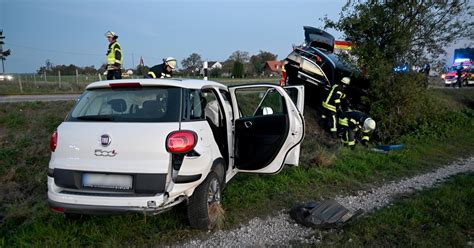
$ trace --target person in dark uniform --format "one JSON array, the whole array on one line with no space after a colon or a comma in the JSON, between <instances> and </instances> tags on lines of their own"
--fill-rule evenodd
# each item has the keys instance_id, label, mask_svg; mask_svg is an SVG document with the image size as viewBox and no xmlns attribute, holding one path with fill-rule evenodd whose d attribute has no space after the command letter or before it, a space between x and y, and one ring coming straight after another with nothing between
<instances>
[{"instance_id":1,"label":"person in dark uniform","mask_svg":"<svg viewBox=\"0 0 474 248\"><path fill-rule=\"evenodd\" d=\"M348 111L343 113L342 113L339 119L339 134L341 135L342 141L344 145L353 148L356 144L356 140L359 140L362 145L366 146L369 139L370 133L374 131L376 127L376 122L366 114L362 112L358 111Z\"/></svg>"},{"instance_id":2,"label":"person in dark uniform","mask_svg":"<svg viewBox=\"0 0 474 248\"><path fill-rule=\"evenodd\" d=\"M123 62L123 57L122 50L120 45L117 41L118 35L114 32L109 31L104 35L107 37L109 44L107 52L107 80L119 79L123 78L121 76L121 69Z\"/></svg>"},{"instance_id":3,"label":"person in dark uniform","mask_svg":"<svg viewBox=\"0 0 474 248\"><path fill-rule=\"evenodd\" d=\"M345 90L346 86L350 84L350 77L343 77L340 83L335 83L327 95L326 95L322 104L323 113L322 118L326 123L326 128L328 128L331 134L335 139L337 136L337 130L338 116L346 109L344 109L347 105L347 100Z\"/></svg>"},{"instance_id":4,"label":"person in dark uniform","mask_svg":"<svg viewBox=\"0 0 474 248\"><path fill-rule=\"evenodd\" d=\"M457 84L459 88L462 88L462 77L463 63L461 62L456 69L457 80L455 85L454 83L453 86L454 88L456 84Z\"/></svg>"},{"instance_id":5,"label":"person in dark uniform","mask_svg":"<svg viewBox=\"0 0 474 248\"><path fill-rule=\"evenodd\" d=\"M145 78L171 78L172 76L173 71L176 67L177 63L175 58L171 57L167 57L169 58L164 59L162 64L154 65L156 66L151 67L149 71L145 76Z\"/></svg>"}]
</instances>

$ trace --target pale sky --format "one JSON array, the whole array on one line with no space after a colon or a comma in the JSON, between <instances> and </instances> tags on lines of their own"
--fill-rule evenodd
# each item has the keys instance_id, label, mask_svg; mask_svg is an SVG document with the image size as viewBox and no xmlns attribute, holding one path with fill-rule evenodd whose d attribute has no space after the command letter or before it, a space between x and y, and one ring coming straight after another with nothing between
<instances>
[{"instance_id":1,"label":"pale sky","mask_svg":"<svg viewBox=\"0 0 474 248\"><path fill-rule=\"evenodd\" d=\"M304 41L303 26L307 25L317 27L323 26L320 19L326 15L332 19L337 19L340 11L346 0L209 0L200 1L182 0L167 1L137 0L133 1L115 0L0 0L0 27L6 36L4 49L12 49L12 55L7 58L6 65L7 73L33 72L45 63L45 59L50 59L53 64L74 64L79 66L92 65L98 67L107 60L105 55L108 44L104 35L109 30L118 33L124 54L124 67L129 68L138 64L141 55L146 65L150 66L160 63L162 58L170 56L177 58L179 62L193 52L200 54L203 59L223 61L234 51L241 50L254 54L261 50L269 51L278 55L278 59L284 59L291 51L293 44L298 45ZM337 38L341 38L342 34L328 29Z\"/></svg>"}]
</instances>

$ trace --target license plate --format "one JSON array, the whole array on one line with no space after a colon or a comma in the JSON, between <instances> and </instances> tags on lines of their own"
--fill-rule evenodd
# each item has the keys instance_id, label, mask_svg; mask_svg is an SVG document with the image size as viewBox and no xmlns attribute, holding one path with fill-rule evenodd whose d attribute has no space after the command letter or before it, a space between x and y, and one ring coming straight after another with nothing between
<instances>
[{"instance_id":1,"label":"license plate","mask_svg":"<svg viewBox=\"0 0 474 248\"><path fill-rule=\"evenodd\" d=\"M133 177L129 175L112 175L102 174L88 173L84 173L82 177L82 183L84 187L99 188L105 188L114 189L127 190L132 188Z\"/></svg>"}]
</instances>

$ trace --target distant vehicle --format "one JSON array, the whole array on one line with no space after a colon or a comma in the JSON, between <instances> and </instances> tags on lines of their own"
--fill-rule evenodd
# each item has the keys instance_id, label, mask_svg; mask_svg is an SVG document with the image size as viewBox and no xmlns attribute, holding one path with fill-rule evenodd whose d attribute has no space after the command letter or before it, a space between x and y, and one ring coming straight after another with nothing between
<instances>
[{"instance_id":1,"label":"distant vehicle","mask_svg":"<svg viewBox=\"0 0 474 248\"><path fill-rule=\"evenodd\" d=\"M461 64L461 62L463 66L462 70L462 84L467 86L473 84L474 84L474 68L473 63L474 62L469 59L463 58L459 59L456 59L454 64L449 68L447 73L442 74L441 77L444 81L446 87L452 86L452 84L456 84L458 76L457 75L457 69Z\"/></svg>"},{"instance_id":2,"label":"distant vehicle","mask_svg":"<svg viewBox=\"0 0 474 248\"><path fill-rule=\"evenodd\" d=\"M11 75L5 74L0 74L0 81L11 81L15 78Z\"/></svg>"},{"instance_id":3,"label":"distant vehicle","mask_svg":"<svg viewBox=\"0 0 474 248\"><path fill-rule=\"evenodd\" d=\"M347 90L348 97L355 103L360 101L360 97L364 95L364 90L368 88L368 81L361 77L359 70L347 63L336 54L334 53L335 39L332 35L322 30L312 27L304 26L305 38L305 42L303 45L294 47L294 49L286 58L285 73L281 81L287 85L293 85L304 84L307 97L311 98L312 102L318 105L319 98L335 84L340 82L343 77L351 77L351 84ZM305 101L309 104L311 102Z\"/></svg>"},{"instance_id":4,"label":"distant vehicle","mask_svg":"<svg viewBox=\"0 0 474 248\"><path fill-rule=\"evenodd\" d=\"M221 192L226 184L239 172L275 174L286 165L298 165L301 142L304 136L304 121L302 113L304 105L304 86L281 87L273 84L252 84L229 87L212 81L168 79L129 79L96 82L89 85L65 120L52 135L50 140L51 156L48 171L48 200L52 210L63 213L68 217L75 217L79 214L108 214L116 212L133 212L157 214L186 200L188 207L188 217L192 227L202 229L212 228L217 223L216 208L220 206Z\"/></svg>"}]
</instances>

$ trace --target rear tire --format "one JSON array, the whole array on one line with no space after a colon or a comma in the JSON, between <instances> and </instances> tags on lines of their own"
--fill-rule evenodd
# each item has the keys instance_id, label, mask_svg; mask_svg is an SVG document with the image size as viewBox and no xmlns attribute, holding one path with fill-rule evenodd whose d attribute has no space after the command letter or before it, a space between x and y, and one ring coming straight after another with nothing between
<instances>
[{"instance_id":1,"label":"rear tire","mask_svg":"<svg viewBox=\"0 0 474 248\"><path fill-rule=\"evenodd\" d=\"M222 187L220 177L213 171L211 171L206 178L195 190L193 194L189 199L187 208L188 210L188 217L191 227L203 230L210 230L216 227L219 223L222 217L222 210L220 201L221 197L221 189Z\"/></svg>"}]
</instances>

